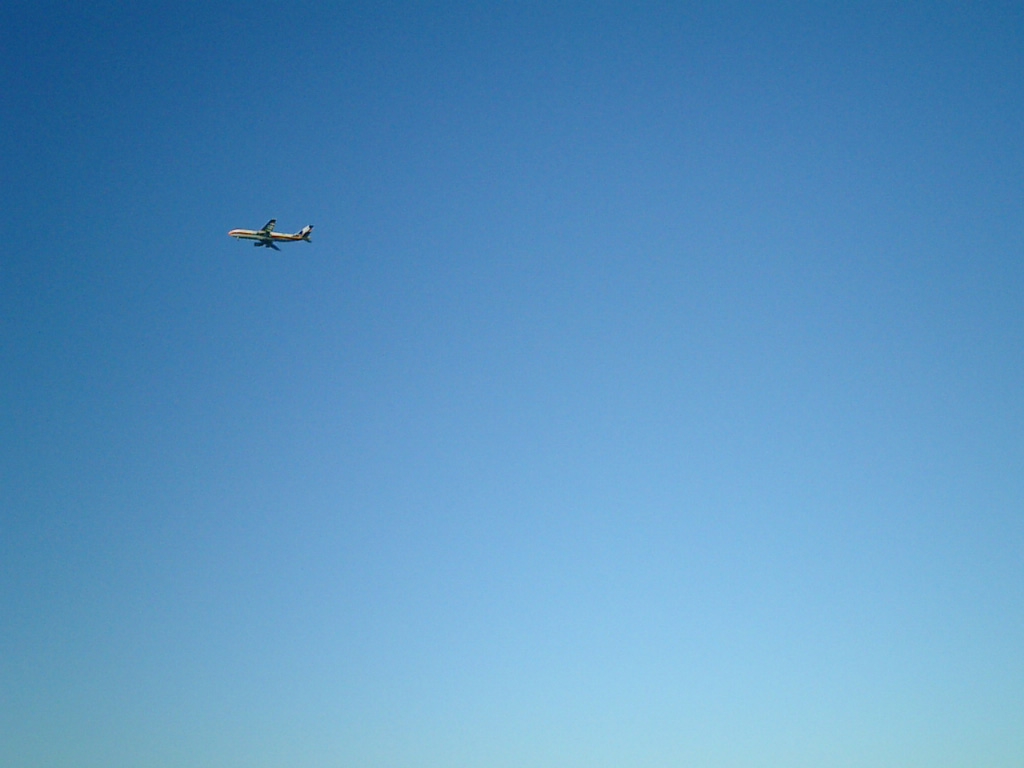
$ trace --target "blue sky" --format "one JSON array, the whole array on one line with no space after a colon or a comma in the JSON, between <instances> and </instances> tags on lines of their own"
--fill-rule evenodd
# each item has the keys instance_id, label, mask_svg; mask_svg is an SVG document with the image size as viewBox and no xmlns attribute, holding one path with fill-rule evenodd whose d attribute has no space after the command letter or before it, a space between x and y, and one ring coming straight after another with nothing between
<instances>
[{"instance_id":1,"label":"blue sky","mask_svg":"<svg viewBox=\"0 0 1024 768\"><path fill-rule=\"evenodd\" d=\"M1014 3L619 3L227 4L16 4L7 12L0 105L0 194L8 231L1 273L0 760L17 766L538 766L1018 766L1024 753L1024 260L1024 12ZM274 217L283 232L314 224L313 240L269 252L225 236Z\"/></svg>"}]
</instances>

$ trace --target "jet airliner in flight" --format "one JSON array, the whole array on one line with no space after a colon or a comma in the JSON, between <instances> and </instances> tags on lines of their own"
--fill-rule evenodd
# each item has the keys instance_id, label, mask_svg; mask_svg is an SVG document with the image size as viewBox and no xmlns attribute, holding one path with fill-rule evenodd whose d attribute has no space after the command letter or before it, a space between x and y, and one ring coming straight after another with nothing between
<instances>
[{"instance_id":1,"label":"jet airliner in flight","mask_svg":"<svg viewBox=\"0 0 1024 768\"><path fill-rule=\"evenodd\" d=\"M313 225L308 225L295 234L273 233L277 219L271 219L262 229L257 231L242 229L234 229L228 232L229 236L242 240L254 240L254 247L263 246L280 250L274 242L290 242L302 240L311 243L310 235Z\"/></svg>"}]
</instances>

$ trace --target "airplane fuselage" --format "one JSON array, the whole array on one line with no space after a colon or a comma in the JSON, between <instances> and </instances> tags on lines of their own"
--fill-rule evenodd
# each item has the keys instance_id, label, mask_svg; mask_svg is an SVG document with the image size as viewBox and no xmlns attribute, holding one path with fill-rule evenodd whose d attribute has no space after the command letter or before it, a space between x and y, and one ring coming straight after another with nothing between
<instances>
[{"instance_id":1,"label":"airplane fuselage","mask_svg":"<svg viewBox=\"0 0 1024 768\"><path fill-rule=\"evenodd\" d=\"M235 229L228 232L229 236L239 239L262 241L300 241L306 239L306 237L298 234L268 233L262 233L257 231L242 229Z\"/></svg>"},{"instance_id":2,"label":"airplane fuselage","mask_svg":"<svg viewBox=\"0 0 1024 768\"><path fill-rule=\"evenodd\" d=\"M277 250L276 242L310 241L310 234L313 227L310 224L295 234L277 233L273 231L277 220L272 219L260 230L234 229L229 231L228 235L237 239L253 240L256 247L264 246Z\"/></svg>"}]
</instances>

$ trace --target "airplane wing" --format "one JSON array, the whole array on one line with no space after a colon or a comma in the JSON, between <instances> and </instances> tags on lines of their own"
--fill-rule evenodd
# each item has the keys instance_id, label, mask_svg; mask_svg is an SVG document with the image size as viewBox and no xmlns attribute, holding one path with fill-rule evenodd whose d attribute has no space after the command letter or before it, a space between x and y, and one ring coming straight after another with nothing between
<instances>
[{"instance_id":1,"label":"airplane wing","mask_svg":"<svg viewBox=\"0 0 1024 768\"><path fill-rule=\"evenodd\" d=\"M259 232L261 234L268 234L272 232L274 228L276 223L276 219L270 219L267 223Z\"/></svg>"}]
</instances>

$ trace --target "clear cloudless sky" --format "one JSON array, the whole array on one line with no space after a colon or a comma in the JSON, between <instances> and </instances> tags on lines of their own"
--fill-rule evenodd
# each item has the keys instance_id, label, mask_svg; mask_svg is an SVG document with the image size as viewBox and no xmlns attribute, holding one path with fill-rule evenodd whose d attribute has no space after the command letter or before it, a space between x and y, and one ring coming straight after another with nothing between
<instances>
[{"instance_id":1,"label":"clear cloudless sky","mask_svg":"<svg viewBox=\"0 0 1024 768\"><path fill-rule=\"evenodd\" d=\"M0 195L5 233L0 275L0 764L22 768L270 768L298 766L428 768L910 767L1019 768L1024 757L1024 13L1020 2L656 2L14 3L5 6L0 53ZM314 223L313 241L271 251L226 237L229 228L257 228L273 216L283 232Z\"/></svg>"}]
</instances>

